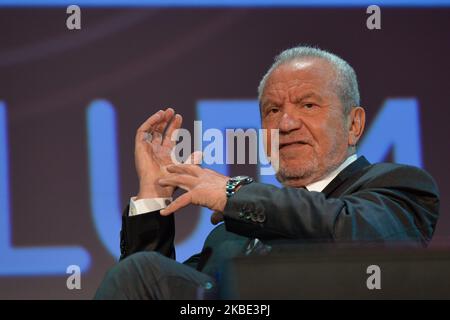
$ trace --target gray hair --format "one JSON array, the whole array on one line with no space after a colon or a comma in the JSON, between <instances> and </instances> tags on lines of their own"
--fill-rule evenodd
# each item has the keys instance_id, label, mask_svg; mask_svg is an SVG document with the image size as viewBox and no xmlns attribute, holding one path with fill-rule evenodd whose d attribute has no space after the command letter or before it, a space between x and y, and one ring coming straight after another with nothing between
<instances>
[{"instance_id":1,"label":"gray hair","mask_svg":"<svg viewBox=\"0 0 450 320\"><path fill-rule=\"evenodd\" d=\"M360 105L360 97L356 74L354 70L346 61L334 54L324 50L315 47L305 46L298 46L283 51L275 57L274 62L262 79L258 87L258 98L261 102L262 93L265 87L267 79L273 71L281 65L298 59L307 58L318 58L326 60L333 66L336 71L337 77L336 82L339 96L344 108L344 114L348 114L352 107Z\"/></svg>"}]
</instances>

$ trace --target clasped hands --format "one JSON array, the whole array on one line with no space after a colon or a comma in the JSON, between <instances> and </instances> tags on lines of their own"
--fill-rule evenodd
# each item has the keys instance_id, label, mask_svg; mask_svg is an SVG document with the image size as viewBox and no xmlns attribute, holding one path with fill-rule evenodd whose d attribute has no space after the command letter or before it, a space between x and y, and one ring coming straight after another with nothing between
<instances>
[{"instance_id":1,"label":"clasped hands","mask_svg":"<svg viewBox=\"0 0 450 320\"><path fill-rule=\"evenodd\" d=\"M182 126L182 116L178 114L171 108L159 111L147 119L137 130L135 142L135 163L139 181L139 190L137 199L165 197L172 197L174 190L180 188L186 191L164 209L160 210L160 214L166 216L190 204L206 207L214 211L211 221L214 225L223 220L223 213L227 200L225 191L227 182L230 178L209 169L202 168L195 164L199 162L200 153L195 153L183 164L172 163L171 152L177 142L171 139L174 132ZM149 142L148 136L153 137Z\"/></svg>"}]
</instances>

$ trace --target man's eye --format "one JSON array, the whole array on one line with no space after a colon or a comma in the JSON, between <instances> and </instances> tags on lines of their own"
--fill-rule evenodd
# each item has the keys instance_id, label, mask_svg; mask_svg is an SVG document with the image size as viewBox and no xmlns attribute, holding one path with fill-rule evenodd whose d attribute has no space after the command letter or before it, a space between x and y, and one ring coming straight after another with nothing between
<instances>
[{"instance_id":1,"label":"man's eye","mask_svg":"<svg viewBox=\"0 0 450 320\"><path fill-rule=\"evenodd\" d=\"M276 113L280 110L279 109L275 107L272 107L267 109L267 114L271 114Z\"/></svg>"},{"instance_id":2,"label":"man's eye","mask_svg":"<svg viewBox=\"0 0 450 320\"><path fill-rule=\"evenodd\" d=\"M311 103L307 103L303 105L305 107L303 108L310 109L316 106L315 104Z\"/></svg>"}]
</instances>

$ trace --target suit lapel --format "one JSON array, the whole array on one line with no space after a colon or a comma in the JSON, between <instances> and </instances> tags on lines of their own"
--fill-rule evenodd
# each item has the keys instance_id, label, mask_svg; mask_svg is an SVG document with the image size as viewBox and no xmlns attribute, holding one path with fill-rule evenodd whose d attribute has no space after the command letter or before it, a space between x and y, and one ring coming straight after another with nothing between
<instances>
[{"instance_id":1,"label":"suit lapel","mask_svg":"<svg viewBox=\"0 0 450 320\"><path fill-rule=\"evenodd\" d=\"M347 180L350 179L354 180L353 176L359 171L363 170L365 168L371 164L363 155L356 160L345 168L328 184L322 192L328 197L340 186Z\"/></svg>"}]
</instances>

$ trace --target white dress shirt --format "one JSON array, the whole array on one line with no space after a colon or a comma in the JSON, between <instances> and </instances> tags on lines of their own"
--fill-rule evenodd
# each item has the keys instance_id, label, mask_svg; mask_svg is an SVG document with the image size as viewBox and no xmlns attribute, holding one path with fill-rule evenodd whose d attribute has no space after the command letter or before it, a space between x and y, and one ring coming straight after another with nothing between
<instances>
[{"instance_id":1,"label":"white dress shirt","mask_svg":"<svg viewBox=\"0 0 450 320\"><path fill-rule=\"evenodd\" d=\"M340 165L340 166L324 178L318 181L312 183L306 186L307 191L313 191L322 192L326 187L339 173L356 160L357 160L357 156L358 155L354 154L350 156Z\"/></svg>"},{"instance_id":2,"label":"white dress shirt","mask_svg":"<svg viewBox=\"0 0 450 320\"><path fill-rule=\"evenodd\" d=\"M132 197L130 200L129 216L133 216L154 211L160 210L165 208L173 201L172 197L162 198L156 198L142 199L136 200L136 197ZM357 155L353 154L346 159L340 166L324 178L318 181L312 183L306 186L307 191L315 191L319 192L323 191L328 184L343 170L357 159Z\"/></svg>"}]
</instances>

